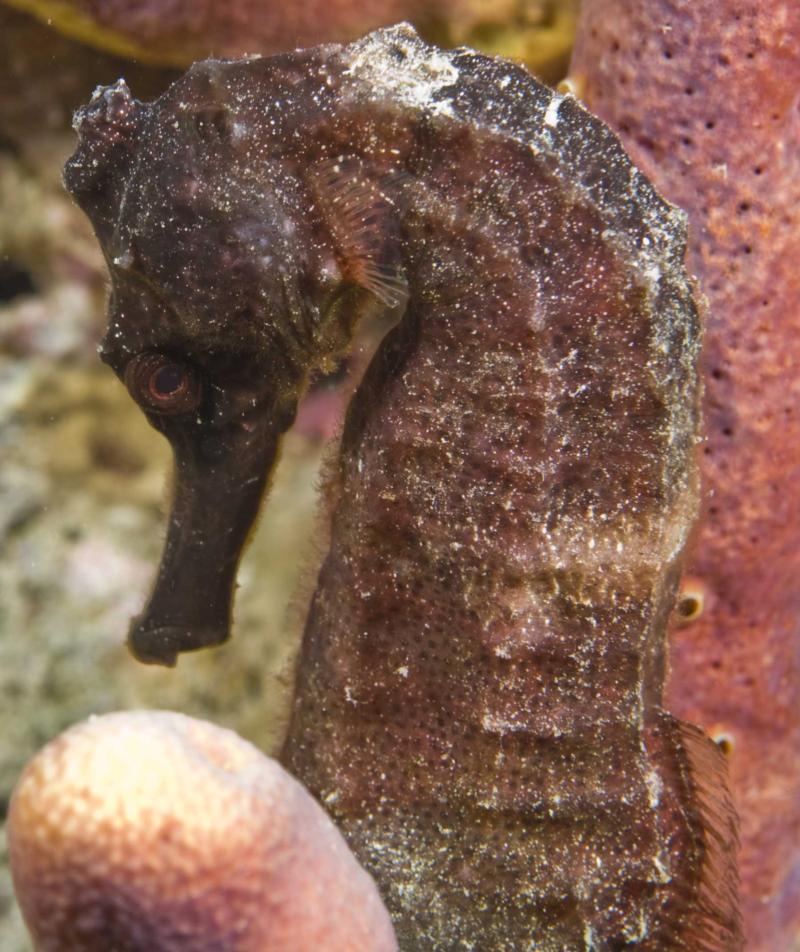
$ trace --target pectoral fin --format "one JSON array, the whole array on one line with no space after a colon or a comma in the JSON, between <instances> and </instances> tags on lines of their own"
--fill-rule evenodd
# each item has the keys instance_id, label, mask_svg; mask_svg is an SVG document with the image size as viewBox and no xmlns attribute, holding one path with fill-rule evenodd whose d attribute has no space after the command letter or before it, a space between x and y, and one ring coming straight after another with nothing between
<instances>
[{"instance_id":1,"label":"pectoral fin","mask_svg":"<svg viewBox=\"0 0 800 952\"><path fill-rule=\"evenodd\" d=\"M396 213L391 200L378 183L368 178L357 159L340 157L320 164L310 175L311 185L326 224L339 250L344 277L369 291L388 308L400 307L409 295L397 252L397 243L394 239Z\"/></svg>"}]
</instances>

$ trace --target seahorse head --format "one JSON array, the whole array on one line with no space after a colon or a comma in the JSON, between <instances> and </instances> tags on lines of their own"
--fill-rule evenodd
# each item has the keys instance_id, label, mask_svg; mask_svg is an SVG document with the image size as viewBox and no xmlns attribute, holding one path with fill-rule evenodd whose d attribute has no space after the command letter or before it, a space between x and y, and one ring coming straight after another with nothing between
<instances>
[{"instance_id":1,"label":"seahorse head","mask_svg":"<svg viewBox=\"0 0 800 952\"><path fill-rule=\"evenodd\" d=\"M168 438L175 454L176 482L172 515L158 582L150 603L131 629L132 650L144 660L174 663L174 643L198 648L227 638L233 580L242 546L253 520L283 432L291 423L308 371L340 343L329 332L342 299L354 291L343 279L331 238L315 213L310 188L275 143L284 133L277 123L253 120L254 102L241 100L235 74L211 60L195 66L157 101L147 106L134 100L124 82L97 90L90 104L75 117L81 144L65 170L65 184L92 221L108 264L111 280L108 329L100 348L101 357L120 377L153 426Z\"/></svg>"}]
</instances>

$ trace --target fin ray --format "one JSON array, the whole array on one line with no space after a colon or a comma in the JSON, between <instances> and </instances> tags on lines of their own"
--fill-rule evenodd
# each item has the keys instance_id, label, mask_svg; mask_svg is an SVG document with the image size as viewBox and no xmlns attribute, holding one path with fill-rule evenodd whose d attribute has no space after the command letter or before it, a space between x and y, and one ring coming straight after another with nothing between
<instances>
[{"instance_id":1,"label":"fin ray","mask_svg":"<svg viewBox=\"0 0 800 952\"><path fill-rule=\"evenodd\" d=\"M659 949L685 949L694 952L741 952L744 944L738 898L738 820L727 782L727 761L720 748L697 727L663 713L662 721L685 798L682 809L694 830L697 849L697 861L688 865L686 876L677 875L673 882L675 891L669 923L665 923L659 937Z\"/></svg>"},{"instance_id":2,"label":"fin ray","mask_svg":"<svg viewBox=\"0 0 800 952\"><path fill-rule=\"evenodd\" d=\"M407 283L401 268L396 237L395 210L391 198L379 185L365 174L358 159L341 156L320 164L311 175L311 184L322 213L340 252L345 277L368 291L389 308L397 308L404 304L408 295Z\"/></svg>"}]
</instances>

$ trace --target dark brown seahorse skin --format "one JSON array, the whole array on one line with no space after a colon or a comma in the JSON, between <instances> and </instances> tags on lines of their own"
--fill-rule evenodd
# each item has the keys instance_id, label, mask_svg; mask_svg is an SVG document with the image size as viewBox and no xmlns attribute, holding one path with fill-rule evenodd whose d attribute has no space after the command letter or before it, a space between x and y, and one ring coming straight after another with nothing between
<instances>
[{"instance_id":1,"label":"dark brown seahorse skin","mask_svg":"<svg viewBox=\"0 0 800 952\"><path fill-rule=\"evenodd\" d=\"M100 91L77 121L82 143L65 172L68 186L94 222L112 273L111 323L101 351L176 450L176 499L156 591L132 633L133 648L147 659L173 664L176 653L225 639L234 568L277 448L309 372L345 347L355 322L378 300L407 301L401 323L385 338L348 411L337 470L331 481L332 543L308 617L284 761L328 809L387 900L404 950L738 949L734 817L725 789L724 760L709 739L662 710L665 630L695 504L699 320L683 262L686 223L631 164L613 135L573 100L554 94L517 67L464 50L448 54L422 44L408 27L397 27L346 47L330 46L268 59L198 64L150 107L135 103L123 85Z\"/></svg>"},{"instance_id":2,"label":"dark brown seahorse skin","mask_svg":"<svg viewBox=\"0 0 800 952\"><path fill-rule=\"evenodd\" d=\"M759 952L800 948L800 550L800 69L800 6L793 0L624 0L585 0L572 69L582 81L586 103L617 130L636 161L668 198L687 210L690 226L688 268L698 276L709 303L705 340L705 441L701 458L704 504L687 563L693 589L703 596L704 610L674 633L669 698L672 709L726 740L729 747L731 787L742 822L742 900L748 951Z\"/></svg>"}]
</instances>

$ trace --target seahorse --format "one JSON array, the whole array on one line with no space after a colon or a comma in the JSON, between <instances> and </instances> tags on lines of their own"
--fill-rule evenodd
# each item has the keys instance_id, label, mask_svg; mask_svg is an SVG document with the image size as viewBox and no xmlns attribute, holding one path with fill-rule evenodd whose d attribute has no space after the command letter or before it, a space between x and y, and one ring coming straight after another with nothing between
<instances>
[{"instance_id":1,"label":"seahorse","mask_svg":"<svg viewBox=\"0 0 800 952\"><path fill-rule=\"evenodd\" d=\"M664 201L629 160L615 136L575 100L538 84L523 68L464 49L445 53L400 24L347 46L329 45L276 57L197 63L153 104L138 103L123 82L99 90L75 120L81 144L65 170L66 185L93 222L111 273L110 324L99 351L174 450L176 490L154 593L128 636L133 653L143 661L173 665L179 652L219 644L228 637L236 568L286 431L311 374L344 354L359 322L387 313L394 318L350 404L326 497L331 511L331 540L306 623L283 762L323 804L382 891L403 950L732 950L742 947L736 896L736 820L725 786L725 760L709 738L664 711L665 629L695 508L700 320L692 281L685 271L686 217Z\"/></svg>"}]
</instances>

